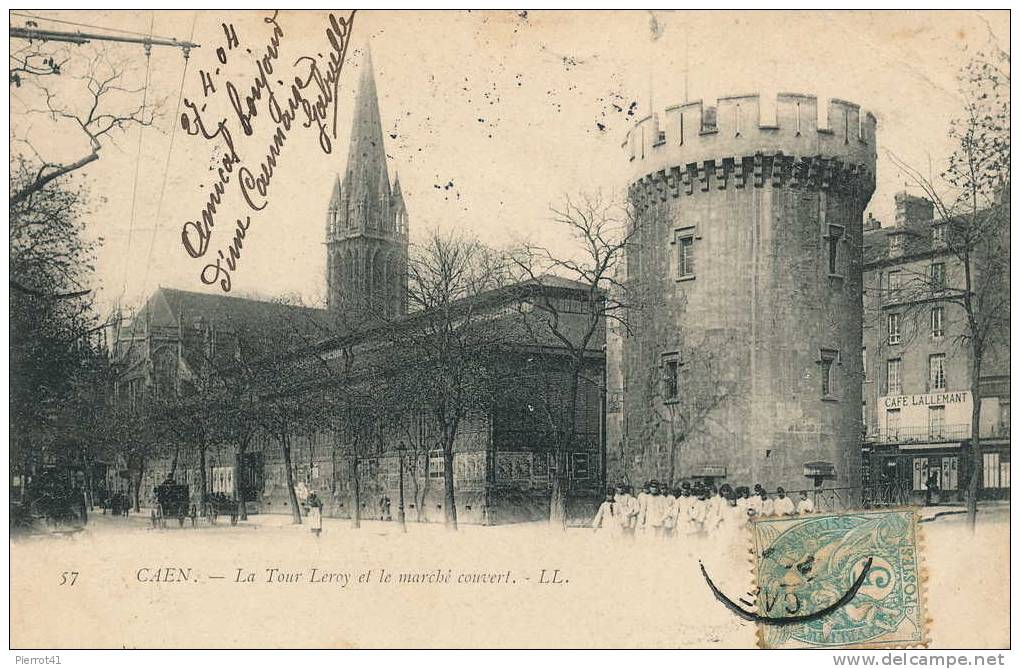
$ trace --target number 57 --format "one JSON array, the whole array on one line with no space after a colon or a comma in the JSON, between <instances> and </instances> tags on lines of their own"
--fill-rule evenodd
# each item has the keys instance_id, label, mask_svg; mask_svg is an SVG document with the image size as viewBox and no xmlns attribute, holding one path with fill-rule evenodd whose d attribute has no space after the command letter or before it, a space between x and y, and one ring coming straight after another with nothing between
<instances>
[{"instance_id":1,"label":"number 57","mask_svg":"<svg viewBox=\"0 0 1020 669\"><path fill-rule=\"evenodd\" d=\"M59 585L64 586L62 585L74 586L77 578L80 572L74 571L69 572L62 572Z\"/></svg>"}]
</instances>

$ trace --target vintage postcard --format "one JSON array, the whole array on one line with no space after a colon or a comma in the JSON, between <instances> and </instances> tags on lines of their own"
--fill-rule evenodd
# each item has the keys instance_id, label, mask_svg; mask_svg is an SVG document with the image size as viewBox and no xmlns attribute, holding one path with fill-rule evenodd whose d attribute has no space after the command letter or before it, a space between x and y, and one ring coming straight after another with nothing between
<instances>
[{"instance_id":1,"label":"vintage postcard","mask_svg":"<svg viewBox=\"0 0 1020 669\"><path fill-rule=\"evenodd\" d=\"M993 660L1010 644L1010 17L1008 11L379 11L351 10L10 10L9 367L10 646L25 658L71 649L479 649L977 649Z\"/></svg>"}]
</instances>

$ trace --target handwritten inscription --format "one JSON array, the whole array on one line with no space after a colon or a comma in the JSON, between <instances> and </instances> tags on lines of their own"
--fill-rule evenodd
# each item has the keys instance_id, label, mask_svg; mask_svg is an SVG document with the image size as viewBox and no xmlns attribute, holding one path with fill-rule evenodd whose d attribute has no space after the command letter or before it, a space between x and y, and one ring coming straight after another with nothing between
<instances>
[{"instance_id":1,"label":"handwritten inscription","mask_svg":"<svg viewBox=\"0 0 1020 669\"><path fill-rule=\"evenodd\" d=\"M264 18L263 22L269 33L258 50L245 48L244 53L253 55L254 67L250 77L242 81L219 79L220 67L211 72L199 70L203 99L184 98L180 124L185 133L210 144L217 156L214 181L208 184L206 200L198 215L181 226L181 244L191 258L206 260L198 276L205 285L218 285L225 293L232 289L232 274L237 270L245 240L252 226L252 213L235 218L226 243L213 251L213 239L224 199L230 189L236 187L244 206L256 213L266 208L287 142L298 127L316 132L320 149L328 155L332 152L337 130L337 91L354 24L355 10L345 17L329 14L324 32L328 48L324 54L298 55L291 61L287 83L279 70L286 68L286 33L278 12ZM218 62L225 66L242 47L242 39L232 24L222 24L224 44L215 50ZM218 94L225 96L231 113L218 119L207 118L209 101ZM253 152L254 158L241 155L236 137L265 138L264 148Z\"/></svg>"}]
</instances>

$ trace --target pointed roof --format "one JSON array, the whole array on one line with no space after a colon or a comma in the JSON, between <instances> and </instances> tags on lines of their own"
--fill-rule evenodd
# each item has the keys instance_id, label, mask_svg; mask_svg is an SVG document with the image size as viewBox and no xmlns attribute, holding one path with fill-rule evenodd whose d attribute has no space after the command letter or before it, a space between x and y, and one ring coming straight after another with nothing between
<instances>
[{"instance_id":1,"label":"pointed roof","mask_svg":"<svg viewBox=\"0 0 1020 669\"><path fill-rule=\"evenodd\" d=\"M387 170L382 128L370 50L367 46L364 51L364 59L360 66L361 71L354 113L346 171L343 181L343 187L352 202L358 202L367 194L370 199L384 195L388 196L390 187Z\"/></svg>"},{"instance_id":2,"label":"pointed roof","mask_svg":"<svg viewBox=\"0 0 1020 669\"><path fill-rule=\"evenodd\" d=\"M339 175L336 175L335 181L329 205L329 210L337 210L341 208L341 183Z\"/></svg>"},{"instance_id":3,"label":"pointed roof","mask_svg":"<svg viewBox=\"0 0 1020 669\"><path fill-rule=\"evenodd\" d=\"M392 200L403 202L402 192L399 180L399 175L395 170L395 178L391 189L392 195Z\"/></svg>"}]
</instances>

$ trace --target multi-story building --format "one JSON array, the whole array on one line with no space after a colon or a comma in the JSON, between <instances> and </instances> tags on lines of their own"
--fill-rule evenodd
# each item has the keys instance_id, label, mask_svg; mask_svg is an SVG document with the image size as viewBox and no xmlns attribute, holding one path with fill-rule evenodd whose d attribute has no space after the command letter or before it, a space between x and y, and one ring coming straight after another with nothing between
<instances>
[{"instance_id":1,"label":"multi-story building","mask_svg":"<svg viewBox=\"0 0 1020 669\"><path fill-rule=\"evenodd\" d=\"M981 497L1007 496L1010 485L1010 413L1008 319L1008 301L1001 328L989 328L981 369L978 398L973 397L971 360L966 313L958 298L965 279L965 268L954 240L954 224L936 215L932 202L903 192L896 195L895 224L883 227L871 218L865 228L865 315L862 357L864 376L862 415L864 438L864 477L867 482L897 486L902 498L922 499L930 481L938 486L943 501L962 500L972 466L972 411L975 400L980 402L980 440L982 448L982 472L979 484ZM985 260L975 248L970 270L981 273ZM998 247L1008 260L1008 243Z\"/></svg>"},{"instance_id":2,"label":"multi-story building","mask_svg":"<svg viewBox=\"0 0 1020 669\"><path fill-rule=\"evenodd\" d=\"M709 107L697 102L675 106L641 120L629 132L624 148L632 169L631 194L639 230L626 258L628 294L637 301L631 334L622 339L623 415L610 422L623 430L622 438L610 437L611 478L677 480L692 479L798 489L819 485L858 486L860 469L859 426L863 212L875 187L876 119L852 103L834 100L820 111L814 96L783 94L771 110L759 109L759 96L728 97Z\"/></svg>"}]
</instances>

